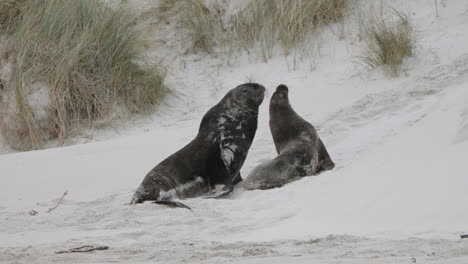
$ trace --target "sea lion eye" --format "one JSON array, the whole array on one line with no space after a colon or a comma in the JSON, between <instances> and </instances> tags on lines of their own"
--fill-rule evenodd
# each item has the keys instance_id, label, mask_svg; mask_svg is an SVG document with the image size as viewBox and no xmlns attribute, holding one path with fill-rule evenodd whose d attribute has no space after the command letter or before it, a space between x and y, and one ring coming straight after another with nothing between
<instances>
[{"instance_id":1,"label":"sea lion eye","mask_svg":"<svg viewBox=\"0 0 468 264\"><path fill-rule=\"evenodd\" d=\"M249 89L245 88L241 91L245 94L247 94L248 90Z\"/></svg>"}]
</instances>

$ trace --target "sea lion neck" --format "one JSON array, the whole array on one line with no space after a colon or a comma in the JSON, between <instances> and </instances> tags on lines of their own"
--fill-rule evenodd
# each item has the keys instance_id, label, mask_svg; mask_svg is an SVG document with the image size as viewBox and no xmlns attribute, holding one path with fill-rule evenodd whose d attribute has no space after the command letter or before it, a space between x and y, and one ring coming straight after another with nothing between
<instances>
[{"instance_id":1,"label":"sea lion neck","mask_svg":"<svg viewBox=\"0 0 468 264\"><path fill-rule=\"evenodd\" d=\"M283 116L286 113L294 112L294 111L288 99L286 99L285 102L277 103L270 103L269 107L270 117L271 115L275 115L282 114L279 116Z\"/></svg>"}]
</instances>

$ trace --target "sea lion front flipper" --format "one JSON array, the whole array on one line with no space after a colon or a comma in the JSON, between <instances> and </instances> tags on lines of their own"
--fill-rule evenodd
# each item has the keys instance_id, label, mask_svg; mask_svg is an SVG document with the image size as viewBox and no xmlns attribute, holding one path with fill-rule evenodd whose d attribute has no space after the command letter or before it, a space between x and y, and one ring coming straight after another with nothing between
<instances>
[{"instance_id":1,"label":"sea lion front flipper","mask_svg":"<svg viewBox=\"0 0 468 264\"><path fill-rule=\"evenodd\" d=\"M212 192L201 198L208 199L215 199L224 198L228 196L233 191L234 185L243 180L240 175L236 166L238 166L235 155L236 146L227 140L220 140L220 144L212 154L209 159L207 166L209 166L210 175L211 181L212 186L214 187ZM233 176L232 172L236 172ZM221 138L226 138L222 136Z\"/></svg>"},{"instance_id":2,"label":"sea lion front flipper","mask_svg":"<svg viewBox=\"0 0 468 264\"><path fill-rule=\"evenodd\" d=\"M165 205L171 207L186 208L184 209L192 210L191 208L186 205L182 203L177 201L165 200L156 200L158 201L154 201L154 203L162 205Z\"/></svg>"},{"instance_id":3,"label":"sea lion front flipper","mask_svg":"<svg viewBox=\"0 0 468 264\"><path fill-rule=\"evenodd\" d=\"M233 191L233 185L229 186L225 186L223 185L215 189L220 189L218 190L214 190L216 191L211 194L206 196L201 197L204 199L219 199L228 197Z\"/></svg>"},{"instance_id":4,"label":"sea lion front flipper","mask_svg":"<svg viewBox=\"0 0 468 264\"><path fill-rule=\"evenodd\" d=\"M204 196L201 198L206 199L221 199L226 198L233 192L231 191L225 191L227 192L218 193L213 195L208 196Z\"/></svg>"},{"instance_id":5,"label":"sea lion front flipper","mask_svg":"<svg viewBox=\"0 0 468 264\"><path fill-rule=\"evenodd\" d=\"M212 149L206 164L207 167L209 183L212 191L207 193L207 195L202 198L218 198L223 197L232 192L235 180L240 181L236 178L240 176L238 172L233 178L230 172L231 168L227 166L229 160L223 159L222 153L227 150L222 150L222 145L221 143Z\"/></svg>"},{"instance_id":6,"label":"sea lion front flipper","mask_svg":"<svg viewBox=\"0 0 468 264\"><path fill-rule=\"evenodd\" d=\"M317 169L317 173L324 171L333 169L335 167L335 163L332 160L321 139L319 139L319 143L318 150L319 161Z\"/></svg>"}]
</instances>

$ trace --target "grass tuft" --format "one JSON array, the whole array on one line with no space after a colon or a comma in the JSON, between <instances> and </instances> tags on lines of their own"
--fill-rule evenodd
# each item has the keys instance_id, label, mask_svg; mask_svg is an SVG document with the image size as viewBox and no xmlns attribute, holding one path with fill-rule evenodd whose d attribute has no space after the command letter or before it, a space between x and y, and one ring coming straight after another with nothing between
<instances>
[{"instance_id":1,"label":"grass tuft","mask_svg":"<svg viewBox=\"0 0 468 264\"><path fill-rule=\"evenodd\" d=\"M272 57L274 48L278 45L282 46L285 56L289 54L293 48L304 42L317 27L342 20L345 12L348 8L350 0L246 0L246 7L231 15L229 25L224 25L221 18L224 11L215 4L207 6L203 0L181 0L182 8L178 18L181 25L189 33L191 41L191 52L204 52L214 55L219 48L223 47L230 51L235 50L245 50L249 52L254 50L260 54L263 61L266 61ZM166 4L167 0L161 4L161 8L165 9Z\"/></svg>"},{"instance_id":2,"label":"grass tuft","mask_svg":"<svg viewBox=\"0 0 468 264\"><path fill-rule=\"evenodd\" d=\"M382 67L386 73L393 77L396 77L400 74L401 68L405 58L413 55L414 49L414 44L413 29L407 17L396 11L397 16L395 20L389 22L380 18L372 18L363 25L364 33L364 39L366 43L366 47L362 56L360 57L363 64L371 68Z\"/></svg>"},{"instance_id":3,"label":"grass tuft","mask_svg":"<svg viewBox=\"0 0 468 264\"><path fill-rule=\"evenodd\" d=\"M266 61L272 56L273 49L278 41L282 48L285 55L289 54L293 48L304 42L311 33L320 26L340 21L343 17L348 5L349 0L279 0L275 1L263 0L250 0L245 8L233 17L234 25L233 29L235 42L236 40L239 46L245 49L250 49L256 45L259 45L263 60Z\"/></svg>"},{"instance_id":4,"label":"grass tuft","mask_svg":"<svg viewBox=\"0 0 468 264\"><path fill-rule=\"evenodd\" d=\"M27 0L0 0L0 32L4 31L2 32L10 33L15 23L19 18L21 14L21 6L24 5Z\"/></svg>"},{"instance_id":5,"label":"grass tuft","mask_svg":"<svg viewBox=\"0 0 468 264\"><path fill-rule=\"evenodd\" d=\"M156 69L150 69L143 65L138 34L132 27L132 21L123 8L111 9L101 1L87 0L49 0L45 1L28 1L20 9L21 14L12 29L12 35L14 47L13 74L10 89L15 92L16 108L27 127L26 138L30 149L40 147L41 130L33 109L29 104L28 95L31 85L38 82L44 83L50 88L47 110L49 120L48 131L50 138L65 139L73 128L83 124L91 124L96 120L110 115L116 107L123 107L131 112L138 113L146 111L159 102L165 90L164 75Z\"/></svg>"},{"instance_id":6,"label":"grass tuft","mask_svg":"<svg viewBox=\"0 0 468 264\"><path fill-rule=\"evenodd\" d=\"M210 8L204 4L204 2L200 0L190 0L182 2L181 11L179 15L179 22L183 28L188 30L191 41L191 46L189 49L190 52L205 52L214 55L215 47L218 43L217 37L222 37L220 30L221 26L219 18L220 18L220 10L215 4Z\"/></svg>"}]
</instances>

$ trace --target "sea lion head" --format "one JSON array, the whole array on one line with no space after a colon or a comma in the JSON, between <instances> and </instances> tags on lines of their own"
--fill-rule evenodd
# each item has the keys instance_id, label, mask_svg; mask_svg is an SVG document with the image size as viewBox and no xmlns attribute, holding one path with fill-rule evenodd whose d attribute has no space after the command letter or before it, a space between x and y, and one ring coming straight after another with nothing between
<instances>
[{"instance_id":1,"label":"sea lion head","mask_svg":"<svg viewBox=\"0 0 468 264\"><path fill-rule=\"evenodd\" d=\"M282 84L276 88L276 90L271 98L270 105L270 106L281 105L287 105L289 104L288 93L288 88L286 85Z\"/></svg>"},{"instance_id":2,"label":"sea lion head","mask_svg":"<svg viewBox=\"0 0 468 264\"><path fill-rule=\"evenodd\" d=\"M263 101L265 92L265 88L263 85L256 83L247 83L240 85L235 88L231 90L230 95L234 100L242 105L252 108L257 108Z\"/></svg>"}]
</instances>

